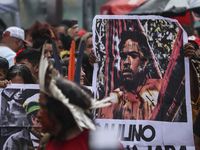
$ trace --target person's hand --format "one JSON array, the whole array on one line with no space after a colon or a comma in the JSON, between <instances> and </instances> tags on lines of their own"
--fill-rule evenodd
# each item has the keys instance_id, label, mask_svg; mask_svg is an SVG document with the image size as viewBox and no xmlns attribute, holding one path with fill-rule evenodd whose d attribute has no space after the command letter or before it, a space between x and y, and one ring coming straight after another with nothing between
<instances>
[{"instance_id":1,"label":"person's hand","mask_svg":"<svg viewBox=\"0 0 200 150\"><path fill-rule=\"evenodd\" d=\"M89 63L92 67L93 66L95 65L93 64L97 62L97 58L94 54L94 50L91 50L91 52L89 58Z\"/></svg>"},{"instance_id":2,"label":"person's hand","mask_svg":"<svg viewBox=\"0 0 200 150\"><path fill-rule=\"evenodd\" d=\"M198 99L199 95L199 88L198 83L199 83L197 74L196 69L192 62L191 63L191 58L194 58L196 56L195 51L196 51L194 47L193 47L191 43L188 43L184 45L184 54L182 55L187 56L188 56L190 60L190 82L191 96L191 100L195 102L195 104Z\"/></svg>"},{"instance_id":3,"label":"person's hand","mask_svg":"<svg viewBox=\"0 0 200 150\"><path fill-rule=\"evenodd\" d=\"M7 87L7 84L11 84L12 82L7 80L3 80L1 81L0 82L0 88L4 88Z\"/></svg>"},{"instance_id":4,"label":"person's hand","mask_svg":"<svg viewBox=\"0 0 200 150\"><path fill-rule=\"evenodd\" d=\"M195 56L195 51L196 51L194 47L193 47L191 43L188 43L184 45L184 56L188 56L189 58L190 59Z\"/></svg>"},{"instance_id":5,"label":"person's hand","mask_svg":"<svg viewBox=\"0 0 200 150\"><path fill-rule=\"evenodd\" d=\"M63 77L68 80L68 76Z\"/></svg>"}]
</instances>

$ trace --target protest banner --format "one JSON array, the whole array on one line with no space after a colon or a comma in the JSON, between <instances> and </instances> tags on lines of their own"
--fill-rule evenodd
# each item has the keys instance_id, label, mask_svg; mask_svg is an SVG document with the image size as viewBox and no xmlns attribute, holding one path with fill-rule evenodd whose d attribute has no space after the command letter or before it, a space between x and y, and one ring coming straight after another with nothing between
<instances>
[{"instance_id":1,"label":"protest banner","mask_svg":"<svg viewBox=\"0 0 200 150\"><path fill-rule=\"evenodd\" d=\"M40 135L38 134L40 131L40 126L39 121L36 116L37 112L40 108L39 103L39 85L35 84L10 84L5 88L0 89L0 105L1 109L0 114L0 149L30 149L34 147L37 147L39 143L32 141L33 140L37 141L38 140L39 140Z\"/></svg>"},{"instance_id":2,"label":"protest banner","mask_svg":"<svg viewBox=\"0 0 200 150\"><path fill-rule=\"evenodd\" d=\"M142 149L146 150L163 149L194 149L192 123L191 101L190 97L189 70L188 59L183 57L183 45L187 43L187 34L176 20L159 16L116 16L96 15L93 21L93 42L94 48L98 61L94 66L93 81L93 86L94 94L97 99L102 99L108 96L113 96L112 105L108 107L102 108L96 111L96 123L103 128L114 131L121 142L126 149Z\"/></svg>"}]
</instances>

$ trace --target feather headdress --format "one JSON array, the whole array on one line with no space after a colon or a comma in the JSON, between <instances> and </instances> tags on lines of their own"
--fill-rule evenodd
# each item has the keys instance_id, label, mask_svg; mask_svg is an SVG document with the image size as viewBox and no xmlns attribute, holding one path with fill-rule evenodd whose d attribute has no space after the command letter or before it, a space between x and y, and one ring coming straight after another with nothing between
<instances>
[{"instance_id":1,"label":"feather headdress","mask_svg":"<svg viewBox=\"0 0 200 150\"><path fill-rule=\"evenodd\" d=\"M82 108L76 105L69 102L69 98L66 97L64 93L62 93L61 88L60 90L56 84L56 79L59 78L63 78L59 73L53 66L52 64L48 64L48 60L47 59L44 55L44 53L45 43L42 50L42 54L40 59L39 74L40 91L44 92L44 93L53 98L63 103L70 111L76 122L78 126L81 130L84 128L91 129L95 130L95 126L92 120L85 114L85 110ZM91 110L94 109L102 107L109 106L111 103L111 97L108 97L104 99L99 101L96 101L98 100L92 98L88 99L91 103L91 107L90 108ZM70 81L67 81L66 84L70 85L67 87L71 88L71 86L77 87L77 90L80 89L76 84ZM80 90L80 92L84 92L84 90Z\"/></svg>"}]
</instances>

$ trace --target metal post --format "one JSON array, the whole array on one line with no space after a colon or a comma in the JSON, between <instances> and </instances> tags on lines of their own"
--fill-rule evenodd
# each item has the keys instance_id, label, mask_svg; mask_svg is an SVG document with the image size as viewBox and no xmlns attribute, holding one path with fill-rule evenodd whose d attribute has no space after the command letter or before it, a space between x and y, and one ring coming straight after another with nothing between
<instances>
[{"instance_id":1,"label":"metal post","mask_svg":"<svg viewBox=\"0 0 200 150\"><path fill-rule=\"evenodd\" d=\"M91 31L92 29L92 21L94 16L95 6L95 0L84 0L83 3L83 28L88 31Z\"/></svg>"},{"instance_id":2,"label":"metal post","mask_svg":"<svg viewBox=\"0 0 200 150\"><path fill-rule=\"evenodd\" d=\"M47 10L47 16L46 21L52 25L56 25L60 24L60 23L62 19L62 14L63 12L62 9L63 11L62 6L62 2L63 4L62 0L46 0L47 8L46 6Z\"/></svg>"}]
</instances>

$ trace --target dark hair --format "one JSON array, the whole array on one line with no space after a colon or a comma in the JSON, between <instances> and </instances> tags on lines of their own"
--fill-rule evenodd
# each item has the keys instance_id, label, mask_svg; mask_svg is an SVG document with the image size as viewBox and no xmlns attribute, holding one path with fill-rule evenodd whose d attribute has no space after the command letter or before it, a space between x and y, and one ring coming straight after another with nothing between
<instances>
[{"instance_id":1,"label":"dark hair","mask_svg":"<svg viewBox=\"0 0 200 150\"><path fill-rule=\"evenodd\" d=\"M70 50L72 41L73 40L69 35L62 33L60 33L60 39L63 45L64 50Z\"/></svg>"},{"instance_id":2,"label":"dark hair","mask_svg":"<svg viewBox=\"0 0 200 150\"><path fill-rule=\"evenodd\" d=\"M16 58L16 62L19 63L22 59L26 59L30 62L33 67L39 63L40 59L40 54L39 50L32 48L28 48L24 50L18 54Z\"/></svg>"},{"instance_id":3,"label":"dark hair","mask_svg":"<svg viewBox=\"0 0 200 150\"><path fill-rule=\"evenodd\" d=\"M79 23L78 22L77 20L72 20L64 19L66 20L62 20L61 23L62 24L69 28L70 28L74 25Z\"/></svg>"},{"instance_id":4,"label":"dark hair","mask_svg":"<svg viewBox=\"0 0 200 150\"><path fill-rule=\"evenodd\" d=\"M37 19L34 24L29 28L29 32L33 40L33 46L31 47L35 48L39 49L38 48L42 47L42 46L47 39L51 39L55 41L58 40L59 40L59 34L56 28L55 28L49 24L47 23L42 23L44 24L40 23ZM52 38L52 34L53 32L54 36Z\"/></svg>"},{"instance_id":5,"label":"dark hair","mask_svg":"<svg viewBox=\"0 0 200 150\"><path fill-rule=\"evenodd\" d=\"M2 35L5 30L6 30L7 26L3 20L1 18L0 21L0 40L2 37Z\"/></svg>"},{"instance_id":6,"label":"dark hair","mask_svg":"<svg viewBox=\"0 0 200 150\"><path fill-rule=\"evenodd\" d=\"M91 64L89 62L89 54L86 52L84 52L82 58L82 67L85 73L85 75L86 85L91 86L92 84L93 69L93 65L92 67Z\"/></svg>"},{"instance_id":7,"label":"dark hair","mask_svg":"<svg viewBox=\"0 0 200 150\"><path fill-rule=\"evenodd\" d=\"M5 74L6 74L9 68L9 62L7 61L8 60L0 56L0 67L3 71Z\"/></svg>"},{"instance_id":8,"label":"dark hair","mask_svg":"<svg viewBox=\"0 0 200 150\"><path fill-rule=\"evenodd\" d=\"M7 80L11 80L13 78L17 76L21 76L23 78L24 82L24 84L35 84L35 80L34 77L33 77L31 72L29 68L24 64L18 64L16 65L15 65L10 68L9 69L7 73L6 78Z\"/></svg>"},{"instance_id":9,"label":"dark hair","mask_svg":"<svg viewBox=\"0 0 200 150\"><path fill-rule=\"evenodd\" d=\"M121 37L121 41L119 45L119 50L122 51L124 47L125 42L129 39L134 40L132 41L138 42L139 47L141 52L142 52L145 58L150 58L151 56L149 45L148 45L146 36L145 35L138 31L124 31L123 33L122 31Z\"/></svg>"},{"instance_id":10,"label":"dark hair","mask_svg":"<svg viewBox=\"0 0 200 150\"><path fill-rule=\"evenodd\" d=\"M56 85L69 100L70 103L80 107L86 111L84 113L91 119L93 119L93 114L89 109L91 106L91 102L89 99L92 97L88 93L74 83L70 81L63 78L60 78L56 79ZM53 116L52 115L61 122L62 126L62 128L58 134L56 138L59 140L66 134L66 130L76 125L74 118L69 110L63 103L59 101L54 98L50 97L47 96L47 108L49 113L49 117Z\"/></svg>"},{"instance_id":11,"label":"dark hair","mask_svg":"<svg viewBox=\"0 0 200 150\"><path fill-rule=\"evenodd\" d=\"M34 41L34 42L32 47L36 49L39 49L41 52L42 47L46 41L48 45L49 44L52 44L52 41L50 37L40 37L38 38Z\"/></svg>"}]
</instances>

